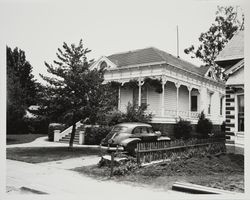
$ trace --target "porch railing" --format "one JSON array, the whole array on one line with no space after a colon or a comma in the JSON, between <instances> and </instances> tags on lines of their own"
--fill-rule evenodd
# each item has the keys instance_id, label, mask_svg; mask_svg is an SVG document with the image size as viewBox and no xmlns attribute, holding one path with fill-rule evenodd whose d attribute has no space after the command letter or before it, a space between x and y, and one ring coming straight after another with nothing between
<instances>
[{"instance_id":1,"label":"porch railing","mask_svg":"<svg viewBox=\"0 0 250 200\"><path fill-rule=\"evenodd\" d=\"M177 116L177 111L175 110L171 110L165 109L164 114L164 116L175 117Z\"/></svg>"},{"instance_id":2,"label":"porch railing","mask_svg":"<svg viewBox=\"0 0 250 200\"><path fill-rule=\"evenodd\" d=\"M164 112L164 117L171 117L176 118L177 116L177 112L178 111L174 110L165 109ZM178 116L182 117L183 118L189 118L189 111L187 111L179 110L178 112ZM191 113L190 111L190 118L197 119L199 115L199 113L197 112L192 111Z\"/></svg>"},{"instance_id":3,"label":"porch railing","mask_svg":"<svg viewBox=\"0 0 250 200\"><path fill-rule=\"evenodd\" d=\"M194 111L191 111L190 115L192 115L189 117L194 118L198 118L199 117L199 113Z\"/></svg>"},{"instance_id":4,"label":"porch railing","mask_svg":"<svg viewBox=\"0 0 250 200\"><path fill-rule=\"evenodd\" d=\"M185 118L189 117L189 112L187 111L179 111L179 113L178 113L180 117Z\"/></svg>"}]
</instances>

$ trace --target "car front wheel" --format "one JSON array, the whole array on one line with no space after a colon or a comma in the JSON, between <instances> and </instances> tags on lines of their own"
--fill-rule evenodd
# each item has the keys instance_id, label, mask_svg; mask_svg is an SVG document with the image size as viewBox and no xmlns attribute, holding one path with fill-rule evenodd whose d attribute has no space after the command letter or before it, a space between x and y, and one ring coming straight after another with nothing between
<instances>
[{"instance_id":1,"label":"car front wheel","mask_svg":"<svg viewBox=\"0 0 250 200\"><path fill-rule=\"evenodd\" d=\"M125 151L127 151L129 155L135 156L136 154L136 150L138 141L133 141L135 142L132 142L126 145L128 146L125 147Z\"/></svg>"}]
</instances>

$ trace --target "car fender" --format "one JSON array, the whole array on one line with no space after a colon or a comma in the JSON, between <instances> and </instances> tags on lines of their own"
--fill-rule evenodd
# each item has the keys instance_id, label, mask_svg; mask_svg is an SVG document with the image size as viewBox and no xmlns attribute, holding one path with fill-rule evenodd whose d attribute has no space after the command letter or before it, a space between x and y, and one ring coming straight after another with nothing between
<instances>
[{"instance_id":1,"label":"car fender","mask_svg":"<svg viewBox=\"0 0 250 200\"><path fill-rule=\"evenodd\" d=\"M125 147L130 143L137 142L141 141L141 139L137 138L130 138L123 140L121 143L121 145Z\"/></svg>"}]
</instances>

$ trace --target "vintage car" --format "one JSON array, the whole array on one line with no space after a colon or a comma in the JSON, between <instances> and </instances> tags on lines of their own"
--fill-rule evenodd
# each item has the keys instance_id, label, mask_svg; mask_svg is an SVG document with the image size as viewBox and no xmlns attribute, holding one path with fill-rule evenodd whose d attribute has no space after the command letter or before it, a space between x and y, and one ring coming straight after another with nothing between
<instances>
[{"instance_id":1,"label":"vintage car","mask_svg":"<svg viewBox=\"0 0 250 200\"><path fill-rule=\"evenodd\" d=\"M137 143L141 141L144 142L149 141L166 140L170 140L170 138L168 137L161 136L161 132L159 131L154 131L151 125L150 124L134 122L129 122L125 123L122 123L115 125L108 135L103 139L101 143L101 147L108 147L108 150L124 150L131 154L135 154L135 151Z\"/></svg>"}]
</instances>

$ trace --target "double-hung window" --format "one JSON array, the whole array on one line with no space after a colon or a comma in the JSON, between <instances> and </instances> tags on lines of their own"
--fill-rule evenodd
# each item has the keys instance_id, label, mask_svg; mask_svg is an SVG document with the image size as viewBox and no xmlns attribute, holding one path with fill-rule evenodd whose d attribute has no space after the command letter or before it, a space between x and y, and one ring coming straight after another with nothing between
<instances>
[{"instance_id":1,"label":"double-hung window","mask_svg":"<svg viewBox=\"0 0 250 200\"><path fill-rule=\"evenodd\" d=\"M147 105L147 87L143 86L141 88L141 103L142 107L143 105ZM133 91L133 101L134 105L138 106L139 93L139 89L138 88L134 88Z\"/></svg>"},{"instance_id":2,"label":"double-hung window","mask_svg":"<svg viewBox=\"0 0 250 200\"><path fill-rule=\"evenodd\" d=\"M237 119L238 126L238 130L239 132L243 132L244 130L244 96L243 94L241 95L237 95L237 115L238 121Z\"/></svg>"}]
</instances>

